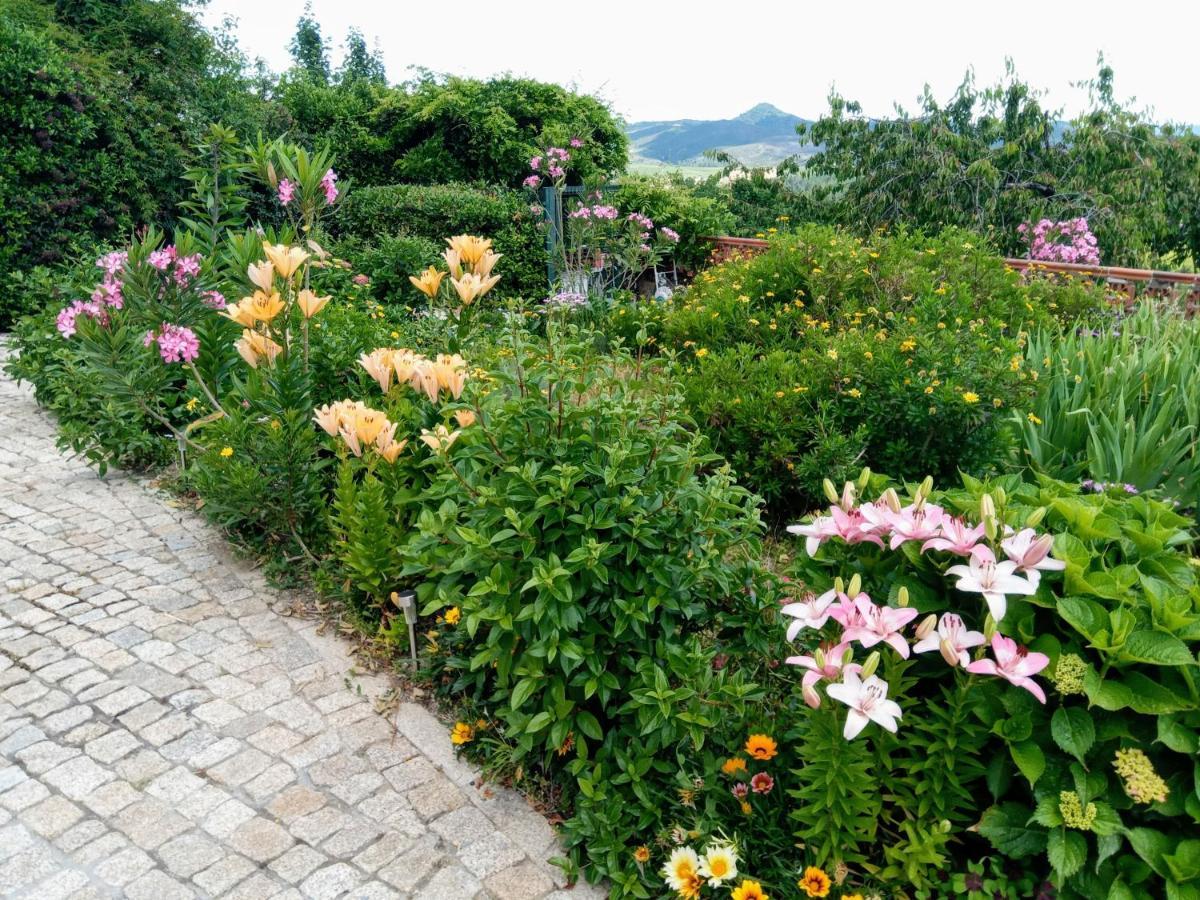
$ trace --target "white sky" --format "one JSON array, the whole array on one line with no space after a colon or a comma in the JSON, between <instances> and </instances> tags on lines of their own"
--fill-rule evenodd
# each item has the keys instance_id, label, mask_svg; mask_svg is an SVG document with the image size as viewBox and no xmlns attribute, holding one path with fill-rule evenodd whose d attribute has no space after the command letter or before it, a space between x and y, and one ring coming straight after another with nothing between
<instances>
[{"instance_id":1,"label":"white sky","mask_svg":"<svg viewBox=\"0 0 1200 900\"><path fill-rule=\"evenodd\" d=\"M1073 115L1083 106L1084 96L1069 83L1094 76L1099 50L1116 71L1116 95L1153 109L1158 118L1200 124L1199 56L1200 4L1193 0L1141 0L1135 3L1100 0L1007 0L1003 2L814 2L771 0L752 2L594 0L537 3L469 0L313 0L313 10L338 61L347 28L358 25L370 43L378 40L392 82L406 80L411 65L478 78L505 72L559 83L601 97L628 120L732 117L761 101L810 119L824 112L830 86L861 102L868 115L888 115L895 100L912 110L925 82L944 101L971 66L980 84L991 84L1002 74L1005 56L1012 58L1022 79L1048 91L1049 104ZM287 47L304 0L211 0L202 17L211 25L229 14L238 18L238 38L249 57L261 57L277 72L289 66Z\"/></svg>"}]
</instances>

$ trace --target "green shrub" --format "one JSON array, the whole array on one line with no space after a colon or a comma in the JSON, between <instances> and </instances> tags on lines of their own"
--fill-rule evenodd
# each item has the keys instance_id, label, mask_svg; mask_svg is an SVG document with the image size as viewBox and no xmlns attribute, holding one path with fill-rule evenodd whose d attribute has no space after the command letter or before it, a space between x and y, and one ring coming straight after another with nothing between
<instances>
[{"instance_id":1,"label":"green shrub","mask_svg":"<svg viewBox=\"0 0 1200 900\"><path fill-rule=\"evenodd\" d=\"M423 236L397 235L383 234L369 240L355 237L346 238L335 243L330 249L333 254L350 262L356 271L369 275L370 282L366 293L378 301L396 305L402 304L413 307L424 307L427 303L425 296L413 287L408 278L431 265L441 264L445 244Z\"/></svg>"},{"instance_id":2,"label":"green shrub","mask_svg":"<svg viewBox=\"0 0 1200 900\"><path fill-rule=\"evenodd\" d=\"M444 238L464 233L484 235L493 238L495 251L505 255L499 266L504 276L496 294L503 296L543 297L547 289L544 235L530 212L527 198L519 191L458 184L426 185L398 185L356 189L339 207L331 228L340 238L354 237L364 241L367 246L379 245L381 236L400 235L424 239L444 248Z\"/></svg>"},{"instance_id":3,"label":"green shrub","mask_svg":"<svg viewBox=\"0 0 1200 900\"><path fill-rule=\"evenodd\" d=\"M1085 478L1122 487L1128 484L1142 491L1158 489L1190 510L1200 505L1200 458L1196 455L1200 428L1200 324L1175 312L1146 304L1135 314L1095 330L1085 327L1070 328L1065 334L1050 330L1037 332L1030 340L1025 354L1028 370L1037 374L1037 395L1028 414L1013 417L1023 454L1019 461L1041 472L1064 478Z\"/></svg>"},{"instance_id":4,"label":"green shrub","mask_svg":"<svg viewBox=\"0 0 1200 900\"><path fill-rule=\"evenodd\" d=\"M604 197L604 203L611 203L626 212L637 211L649 217L660 227L666 226L678 233L680 239L673 253L674 261L685 269L697 269L706 262L712 247L704 238L728 233L734 222L727 209L715 199L699 196L693 188L678 178L671 179L640 176L624 176L616 191Z\"/></svg>"},{"instance_id":5,"label":"green shrub","mask_svg":"<svg viewBox=\"0 0 1200 900\"><path fill-rule=\"evenodd\" d=\"M752 489L764 496L774 517L795 514L816 502L821 469L839 475L864 464L905 477L953 475L957 470L987 471L1002 459L1008 431L998 426L1011 409L1025 413L1033 379L1022 366L1022 346L1029 328L1096 308L1101 291L1086 284L1024 283L968 233L950 230L931 240L904 233L865 242L830 228L811 226L777 238L765 254L708 269L666 313L658 341L681 351L685 397L697 421Z\"/></svg>"}]
</instances>

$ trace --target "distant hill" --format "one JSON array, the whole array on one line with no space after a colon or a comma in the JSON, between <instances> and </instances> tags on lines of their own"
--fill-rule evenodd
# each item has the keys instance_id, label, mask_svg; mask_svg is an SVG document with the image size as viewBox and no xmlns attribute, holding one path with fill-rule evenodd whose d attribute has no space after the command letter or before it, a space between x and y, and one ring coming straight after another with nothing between
<instances>
[{"instance_id":1,"label":"distant hill","mask_svg":"<svg viewBox=\"0 0 1200 900\"><path fill-rule=\"evenodd\" d=\"M726 151L744 163L755 165L771 165L802 150L795 126L812 121L786 113L767 103L762 103L730 120L697 120L691 119L632 123L626 126L635 159L648 160L677 165L712 165L702 156L706 150L717 149Z\"/></svg>"}]
</instances>

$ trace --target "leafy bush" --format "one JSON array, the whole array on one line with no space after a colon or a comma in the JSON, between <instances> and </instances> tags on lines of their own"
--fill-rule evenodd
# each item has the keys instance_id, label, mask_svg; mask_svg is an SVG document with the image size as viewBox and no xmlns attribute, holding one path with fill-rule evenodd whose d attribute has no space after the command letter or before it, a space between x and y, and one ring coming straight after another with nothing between
<instances>
[{"instance_id":1,"label":"leafy bush","mask_svg":"<svg viewBox=\"0 0 1200 900\"><path fill-rule=\"evenodd\" d=\"M331 227L340 238L360 238L368 247L377 242L377 253L387 253L386 242L378 242L381 235L392 235L426 239L441 245L444 236L465 233L491 235L497 252L504 254L505 278L497 292L509 296L543 297L546 290L546 257L543 233L537 228L527 200L522 193L498 188L492 189L462 184L425 185L398 185L357 189L341 205ZM397 299L377 293L378 299Z\"/></svg>"},{"instance_id":2,"label":"leafy bush","mask_svg":"<svg viewBox=\"0 0 1200 900\"><path fill-rule=\"evenodd\" d=\"M678 233L680 239L672 257L682 268L697 269L707 260L711 247L703 238L729 233L734 221L725 206L715 199L701 196L693 188L678 177L668 179L639 176L627 176L622 178L616 191L605 197L605 202L610 202L621 210L641 212L660 225L669 227Z\"/></svg>"},{"instance_id":3,"label":"leafy bush","mask_svg":"<svg viewBox=\"0 0 1200 900\"><path fill-rule=\"evenodd\" d=\"M1159 489L1190 510L1200 505L1200 460L1196 452L1200 421L1200 325L1171 310L1145 305L1133 315L1097 329L1073 328L1065 334L1044 330L1031 337L1026 352L1026 366L1039 376L1031 414L1013 417L1023 452L1021 462L1039 471L1065 478L1083 478L1142 490Z\"/></svg>"},{"instance_id":4,"label":"leafy bush","mask_svg":"<svg viewBox=\"0 0 1200 900\"><path fill-rule=\"evenodd\" d=\"M1033 377L1023 368L1022 343L1029 328L1096 308L1100 291L1082 283L1023 282L969 233L950 230L931 240L903 232L865 242L830 228L810 226L776 238L765 254L708 269L668 312L661 326L662 345L683 349L685 396L701 427L778 517L810 506L817 497L821 469L839 476L864 464L904 476L987 470L1001 459L1006 431L998 426L1009 408L1024 411Z\"/></svg>"}]
</instances>

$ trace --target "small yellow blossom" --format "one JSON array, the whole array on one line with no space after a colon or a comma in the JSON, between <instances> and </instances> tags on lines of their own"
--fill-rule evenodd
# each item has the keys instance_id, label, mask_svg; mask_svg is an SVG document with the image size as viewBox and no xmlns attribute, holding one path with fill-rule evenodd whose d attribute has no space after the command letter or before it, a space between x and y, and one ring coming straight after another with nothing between
<instances>
[{"instance_id":1,"label":"small yellow blossom","mask_svg":"<svg viewBox=\"0 0 1200 900\"><path fill-rule=\"evenodd\" d=\"M228 458L232 456L234 452L232 447L228 446L224 446L220 452L220 456L224 458Z\"/></svg>"},{"instance_id":2,"label":"small yellow blossom","mask_svg":"<svg viewBox=\"0 0 1200 900\"><path fill-rule=\"evenodd\" d=\"M476 732L471 724L459 721L455 724L451 732L451 740L454 745L463 745L473 740Z\"/></svg>"},{"instance_id":3,"label":"small yellow blossom","mask_svg":"<svg viewBox=\"0 0 1200 900\"><path fill-rule=\"evenodd\" d=\"M446 623L452 626L457 625L461 618L461 610L456 606L447 610L444 616Z\"/></svg>"},{"instance_id":4,"label":"small yellow blossom","mask_svg":"<svg viewBox=\"0 0 1200 900\"><path fill-rule=\"evenodd\" d=\"M977 393L970 391L962 392L962 399L965 404L972 405L978 403L980 399L979 395Z\"/></svg>"}]
</instances>

